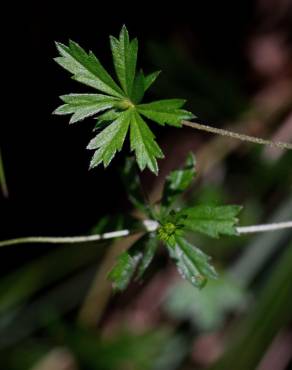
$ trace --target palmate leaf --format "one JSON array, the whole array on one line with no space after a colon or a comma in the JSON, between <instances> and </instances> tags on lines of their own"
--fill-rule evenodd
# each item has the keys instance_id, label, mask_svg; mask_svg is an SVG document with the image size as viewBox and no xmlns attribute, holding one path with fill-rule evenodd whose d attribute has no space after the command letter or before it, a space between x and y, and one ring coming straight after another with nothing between
<instances>
[{"instance_id":1,"label":"palmate leaf","mask_svg":"<svg viewBox=\"0 0 292 370\"><path fill-rule=\"evenodd\" d=\"M149 88L159 75L160 71L145 75L142 70L136 71L138 44L137 39L131 40L124 25L118 38L111 36L110 41L115 70L120 87L104 68L96 57L91 51L88 53L73 41L69 41L68 46L60 43L56 43L60 56L55 58L56 62L72 74L72 78L99 91L104 94L68 94L60 97L64 103L53 112L60 115L72 114L70 123L77 122L94 115L97 120L95 130L104 129L89 143L88 148L96 150L90 164L90 169L102 163L107 167L117 152L121 150L130 125L130 134L131 150L135 152L138 165L141 171L147 167L156 174L158 173L157 158L163 158L163 154L155 139L154 135L141 115L161 125L165 124L180 127L182 119L189 119L194 116L181 108L186 101L179 99L169 99L145 104L141 104L145 91Z\"/></svg>"},{"instance_id":2,"label":"palmate leaf","mask_svg":"<svg viewBox=\"0 0 292 370\"><path fill-rule=\"evenodd\" d=\"M179 212L184 229L196 232L200 232L207 235L211 237L217 238L221 235L238 235L236 228L236 224L239 222L237 217L242 208L243 207L235 205L221 206L216 206L200 205L195 207L185 209Z\"/></svg>"}]
</instances>

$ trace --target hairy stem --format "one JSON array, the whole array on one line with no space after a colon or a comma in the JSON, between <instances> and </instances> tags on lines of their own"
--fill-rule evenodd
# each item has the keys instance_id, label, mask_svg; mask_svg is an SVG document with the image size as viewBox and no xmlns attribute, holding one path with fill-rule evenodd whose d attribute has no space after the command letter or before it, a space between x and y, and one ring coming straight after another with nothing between
<instances>
[{"instance_id":1,"label":"hairy stem","mask_svg":"<svg viewBox=\"0 0 292 370\"><path fill-rule=\"evenodd\" d=\"M182 124L186 126L194 128L199 130L208 132L216 134L223 136L234 138L243 141L250 142L262 145L267 145L277 147L281 149L291 149L292 151L292 144L290 143L281 142L275 141L275 142L256 137L238 133L223 129L221 129L214 127L194 122L186 121L182 121Z\"/></svg>"},{"instance_id":2,"label":"hairy stem","mask_svg":"<svg viewBox=\"0 0 292 370\"><path fill-rule=\"evenodd\" d=\"M255 225L251 226L241 227L237 227L236 229L239 234L243 234L254 233L263 232L272 231L289 228L292 228L292 221L289 221L285 222L275 223L269 224Z\"/></svg>"},{"instance_id":3,"label":"hairy stem","mask_svg":"<svg viewBox=\"0 0 292 370\"><path fill-rule=\"evenodd\" d=\"M114 231L105 233L86 236L62 237L35 236L12 239L0 242L0 247L9 246L18 244L39 243L62 244L87 243L91 242L122 237L139 232L143 231L143 230L133 230L126 229L122 230ZM156 221L148 220L143 221L144 231L149 232L153 231L157 229L158 225Z\"/></svg>"},{"instance_id":4,"label":"hairy stem","mask_svg":"<svg viewBox=\"0 0 292 370\"><path fill-rule=\"evenodd\" d=\"M8 240L0 242L0 247L9 246L18 244L39 243L62 244L85 243L127 236L135 233L143 231L150 232L157 230L158 226L159 226L157 222L153 220L144 220L143 222L144 230L131 230L127 229L109 232L105 233L86 236L64 237L44 237L40 236L34 237L25 237L13 239ZM284 222L268 224L256 225L241 227L235 227L239 235L253 233L274 231L288 228L292 228L292 221L288 221Z\"/></svg>"},{"instance_id":5,"label":"hairy stem","mask_svg":"<svg viewBox=\"0 0 292 370\"><path fill-rule=\"evenodd\" d=\"M40 243L61 244L84 243L103 240L108 239L121 237L129 235L130 231L128 230L118 230L120 231L108 232L110 233L99 234L87 236L63 237L46 237L38 236L26 237L18 238L0 242L0 247L13 245L17 244L32 243Z\"/></svg>"}]
</instances>

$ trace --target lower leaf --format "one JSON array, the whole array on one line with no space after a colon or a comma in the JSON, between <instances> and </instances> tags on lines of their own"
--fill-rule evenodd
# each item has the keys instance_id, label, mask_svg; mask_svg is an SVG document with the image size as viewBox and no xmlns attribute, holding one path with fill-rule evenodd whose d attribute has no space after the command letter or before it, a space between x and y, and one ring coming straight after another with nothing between
<instances>
[{"instance_id":1,"label":"lower leaf","mask_svg":"<svg viewBox=\"0 0 292 370\"><path fill-rule=\"evenodd\" d=\"M168 245L168 250L171 256L176 262L177 267L179 272L183 278L187 280L193 285L201 289L207 282L208 278L216 279L217 275L216 271L213 266L209 263L210 257L184 239L180 237L176 237L176 243L174 247Z\"/></svg>"},{"instance_id":2,"label":"lower leaf","mask_svg":"<svg viewBox=\"0 0 292 370\"><path fill-rule=\"evenodd\" d=\"M116 291L122 291L126 289L129 283L135 272L137 266L142 257L142 253L137 253L132 256L126 251L119 256L116 264L113 268L108 275L109 280L113 283L113 289Z\"/></svg>"}]
</instances>

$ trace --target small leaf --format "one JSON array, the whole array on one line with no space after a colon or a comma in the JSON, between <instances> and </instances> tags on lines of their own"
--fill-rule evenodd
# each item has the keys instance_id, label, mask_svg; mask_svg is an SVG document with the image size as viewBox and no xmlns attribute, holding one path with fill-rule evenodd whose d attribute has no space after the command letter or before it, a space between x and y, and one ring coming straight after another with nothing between
<instances>
[{"instance_id":1,"label":"small leaf","mask_svg":"<svg viewBox=\"0 0 292 370\"><path fill-rule=\"evenodd\" d=\"M195 207L185 209L179 212L179 215L184 217L182 220L182 224L184 225L184 229L192 231L197 231L207 235L211 237L218 238L220 234L225 235L237 235L236 226L238 222L237 216L242 208L241 206L232 205L224 206L214 206L200 205Z\"/></svg>"},{"instance_id":2,"label":"small leaf","mask_svg":"<svg viewBox=\"0 0 292 370\"><path fill-rule=\"evenodd\" d=\"M151 73L144 77L144 92L146 92L155 81L159 75L160 75L161 71L157 71L152 73Z\"/></svg>"},{"instance_id":3,"label":"small leaf","mask_svg":"<svg viewBox=\"0 0 292 370\"><path fill-rule=\"evenodd\" d=\"M190 185L196 175L196 171L195 167L196 163L195 157L191 152L187 158L185 165L182 169L172 171L167 177L164 187L162 199L162 205L166 207L171 206L178 196L186 190Z\"/></svg>"},{"instance_id":4,"label":"small leaf","mask_svg":"<svg viewBox=\"0 0 292 370\"><path fill-rule=\"evenodd\" d=\"M90 142L87 148L90 149L97 149L91 161L90 168L96 167L98 164L103 163L105 167L109 164L115 155L117 151L121 150L127 133L130 122L130 111L129 110L122 112L119 116L112 124L107 127L94 138Z\"/></svg>"},{"instance_id":5,"label":"small leaf","mask_svg":"<svg viewBox=\"0 0 292 370\"><path fill-rule=\"evenodd\" d=\"M137 39L130 41L128 32L125 26L123 26L119 36L119 40L112 36L110 38L111 47L115 69L118 78L124 91L128 97L131 97L132 89L135 77L137 57L138 47L138 43Z\"/></svg>"},{"instance_id":6,"label":"small leaf","mask_svg":"<svg viewBox=\"0 0 292 370\"><path fill-rule=\"evenodd\" d=\"M70 94L68 95L64 95L60 97L66 104L62 105L56 109L53 113L61 115L68 114L73 114L70 120L70 123L74 123L82 120L87 117L94 115L101 111L114 107L119 100L116 98L101 94Z\"/></svg>"},{"instance_id":7,"label":"small leaf","mask_svg":"<svg viewBox=\"0 0 292 370\"><path fill-rule=\"evenodd\" d=\"M156 111L160 111L162 110L167 112L172 110L181 108L186 102L186 100L184 99L162 99L164 100L159 100L149 103L144 104L140 104L139 107L140 109L144 109Z\"/></svg>"},{"instance_id":8,"label":"small leaf","mask_svg":"<svg viewBox=\"0 0 292 370\"><path fill-rule=\"evenodd\" d=\"M108 275L109 280L112 282L114 290L119 291L125 290L134 274L137 266L142 256L143 255L139 253L133 256L132 256L126 251L119 256L116 264L113 268Z\"/></svg>"},{"instance_id":9,"label":"small leaf","mask_svg":"<svg viewBox=\"0 0 292 370\"><path fill-rule=\"evenodd\" d=\"M141 114L150 119L162 125L167 124L172 126L181 127L181 121L187 119L191 119L195 117L193 114L185 110L180 109L184 104L186 100L180 99L167 99L165 100L155 101L155 102L137 105L137 109Z\"/></svg>"},{"instance_id":10,"label":"small leaf","mask_svg":"<svg viewBox=\"0 0 292 370\"><path fill-rule=\"evenodd\" d=\"M110 95L121 98L124 98L124 93L107 72L92 52L86 53L77 43L70 41L68 47L60 43L56 43L56 46L60 54L60 57L55 58L55 61L65 69L72 73L74 79L78 81Z\"/></svg>"},{"instance_id":11,"label":"small leaf","mask_svg":"<svg viewBox=\"0 0 292 370\"><path fill-rule=\"evenodd\" d=\"M136 280L140 279L143 275L146 270L149 266L154 256L157 249L158 243L154 233L149 233L151 234L147 234L137 241L129 250L124 252L119 256L116 264L111 271L107 277L113 282L113 286L115 290L123 291L128 285L133 277L139 264L138 272L137 270Z\"/></svg>"},{"instance_id":12,"label":"small leaf","mask_svg":"<svg viewBox=\"0 0 292 370\"><path fill-rule=\"evenodd\" d=\"M176 237L176 243L175 247L167 246L171 257L175 260L179 271L182 276L186 279L193 285L201 289L207 282L208 278L217 279L217 274L213 266L209 264L210 257L205 254L199 249L195 247L187 241L180 237Z\"/></svg>"},{"instance_id":13,"label":"small leaf","mask_svg":"<svg viewBox=\"0 0 292 370\"><path fill-rule=\"evenodd\" d=\"M140 103L143 98L145 92L146 92L156 79L160 73L160 71L155 72L145 76L142 70L140 70L136 75L134 82L131 98L132 98L133 103L138 104Z\"/></svg>"},{"instance_id":14,"label":"small leaf","mask_svg":"<svg viewBox=\"0 0 292 370\"><path fill-rule=\"evenodd\" d=\"M157 250L158 244L157 238L155 233L150 233L144 237L141 241L144 245L143 249L145 250L138 269L136 278L137 280L141 278L151 263L154 257Z\"/></svg>"},{"instance_id":15,"label":"small leaf","mask_svg":"<svg viewBox=\"0 0 292 370\"><path fill-rule=\"evenodd\" d=\"M144 75L142 71L139 71L136 75L133 86L132 95L131 95L133 103L138 104L143 98L145 90L145 80Z\"/></svg>"},{"instance_id":16,"label":"small leaf","mask_svg":"<svg viewBox=\"0 0 292 370\"><path fill-rule=\"evenodd\" d=\"M158 173L158 167L157 163L156 158L163 158L163 154L160 148L156 142L154 134L152 132L142 118L134 109L131 113L131 130L130 134L131 148L132 152L134 150L140 170L144 170L146 166L153 172L156 174Z\"/></svg>"}]
</instances>

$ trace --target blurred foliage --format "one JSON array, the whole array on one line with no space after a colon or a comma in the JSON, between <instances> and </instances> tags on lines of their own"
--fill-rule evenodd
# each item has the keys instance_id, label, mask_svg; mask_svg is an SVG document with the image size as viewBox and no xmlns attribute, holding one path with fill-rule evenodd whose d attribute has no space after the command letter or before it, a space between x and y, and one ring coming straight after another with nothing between
<instances>
[{"instance_id":1,"label":"blurred foliage","mask_svg":"<svg viewBox=\"0 0 292 370\"><path fill-rule=\"evenodd\" d=\"M6 180L6 178L4 170L4 166L2 158L1 149L0 150L0 185L2 192L4 196L8 196L8 190Z\"/></svg>"},{"instance_id":2,"label":"blurred foliage","mask_svg":"<svg viewBox=\"0 0 292 370\"><path fill-rule=\"evenodd\" d=\"M97 370L133 369L138 368L142 370L151 369L166 342L168 335L167 331L162 329L142 334L135 334L124 331L117 332L113 338L104 338L100 337L94 333L78 327L68 327L59 322L57 327L49 332L50 339L41 340L25 344L23 347L10 352L10 359L6 364L7 368L14 370L28 369L49 352L49 348L60 347L66 348L71 352L78 363L82 365L84 369Z\"/></svg>"},{"instance_id":3,"label":"blurred foliage","mask_svg":"<svg viewBox=\"0 0 292 370\"><path fill-rule=\"evenodd\" d=\"M201 291L195 290L188 284L184 282L180 282L173 286L168 293L165 303L165 309L168 314L177 320L190 320L194 327L203 332L208 331L213 331L222 328L226 320L227 315L244 307L247 301L247 294L234 280L227 276L222 276L217 280L213 280Z\"/></svg>"},{"instance_id":4,"label":"blurred foliage","mask_svg":"<svg viewBox=\"0 0 292 370\"><path fill-rule=\"evenodd\" d=\"M282 254L275 266L270 268L268 279L262 291L258 297L251 312L243 321L239 323L239 327L234 331L233 336L230 340L230 347L216 365L209 367L213 370L228 370L236 364L237 370L255 369L263 355L277 333L279 333L280 329L291 321L292 303L291 297L292 295L292 271L291 267L292 261L292 244L290 244Z\"/></svg>"}]
</instances>

